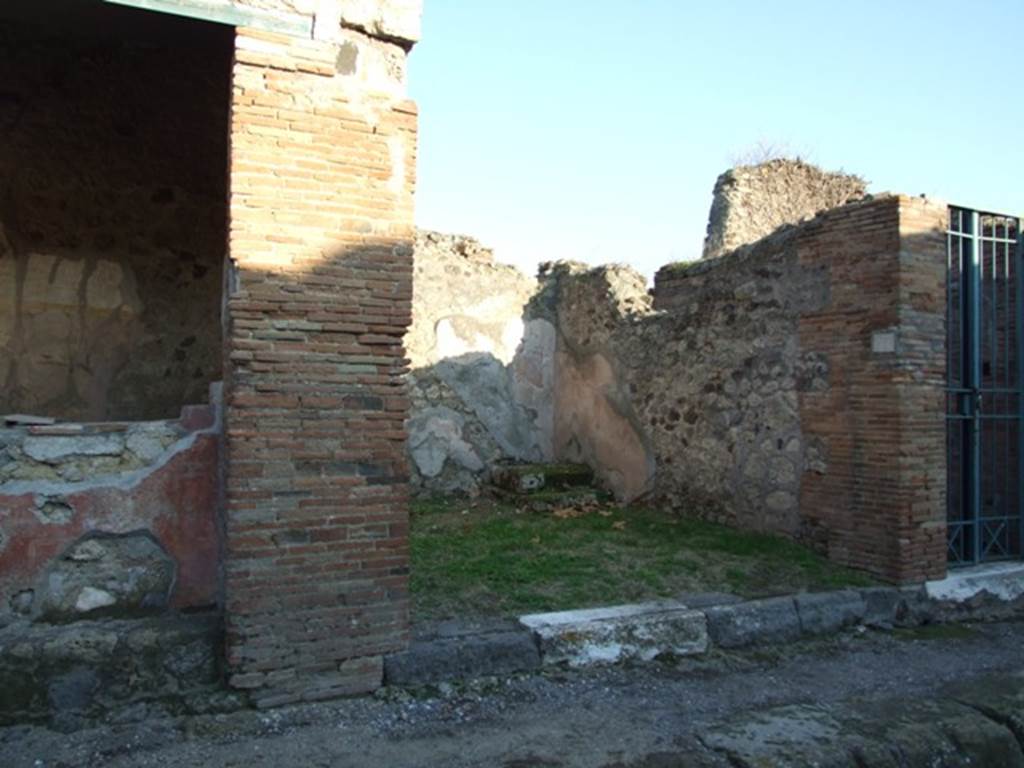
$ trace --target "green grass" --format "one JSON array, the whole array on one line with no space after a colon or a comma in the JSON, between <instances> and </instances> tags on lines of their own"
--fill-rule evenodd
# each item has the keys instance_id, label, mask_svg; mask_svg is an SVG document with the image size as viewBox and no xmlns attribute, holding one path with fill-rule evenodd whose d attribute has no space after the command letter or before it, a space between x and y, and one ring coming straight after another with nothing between
<instances>
[{"instance_id":1,"label":"green grass","mask_svg":"<svg viewBox=\"0 0 1024 768\"><path fill-rule=\"evenodd\" d=\"M577 517L558 517L550 511L536 512L521 510L510 504L488 501L476 503L439 499L414 502L411 519L411 583L414 617L418 620L463 616L487 616L612 604L672 596L683 592L726 591L749 597L807 590L869 585L872 581L862 574L835 566L808 549L780 537L738 531L719 525L643 508L602 507Z\"/></svg>"}]
</instances>

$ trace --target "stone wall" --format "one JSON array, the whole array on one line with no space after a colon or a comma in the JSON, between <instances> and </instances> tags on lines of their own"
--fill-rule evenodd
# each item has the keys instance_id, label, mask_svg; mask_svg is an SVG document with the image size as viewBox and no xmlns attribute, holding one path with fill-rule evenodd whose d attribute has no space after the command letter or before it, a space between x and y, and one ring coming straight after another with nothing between
<instances>
[{"instance_id":1,"label":"stone wall","mask_svg":"<svg viewBox=\"0 0 1024 768\"><path fill-rule=\"evenodd\" d=\"M94 4L90 11L91 26L38 11L17 22L0 19L0 413L27 412L78 420L171 418L184 404L202 402L210 383L221 378L220 300L226 233L227 100L231 49L229 29L168 20L173 36L153 35L151 26L139 22L141 12Z\"/></svg>"},{"instance_id":2,"label":"stone wall","mask_svg":"<svg viewBox=\"0 0 1024 768\"><path fill-rule=\"evenodd\" d=\"M659 271L653 296L648 295L643 278L627 268L553 269L549 274L556 284L559 339L559 397L556 415L557 456L587 461L620 497L630 499L649 494L669 504L703 516L748 528L798 535L800 527L798 508L799 482L806 458L799 422L797 392L800 387L815 386L814 369L801 355L797 338L798 313L824 300L824 275L798 268L792 230L723 258Z\"/></svg>"},{"instance_id":3,"label":"stone wall","mask_svg":"<svg viewBox=\"0 0 1024 768\"><path fill-rule=\"evenodd\" d=\"M495 262L491 252L470 238L419 231L414 252L413 321L404 341L412 370L409 376L412 413L408 426L413 486L422 492L456 492L476 494L490 467L502 460L541 461L551 457L554 334L551 324L542 318L527 318L529 304L537 290L537 282L510 266Z\"/></svg>"},{"instance_id":4,"label":"stone wall","mask_svg":"<svg viewBox=\"0 0 1024 768\"><path fill-rule=\"evenodd\" d=\"M703 254L705 258L712 258L765 237L780 227L812 218L816 213L865 197L867 184L859 177L843 173L830 173L798 160L777 159L756 165L736 167L722 174L715 184Z\"/></svg>"},{"instance_id":5,"label":"stone wall","mask_svg":"<svg viewBox=\"0 0 1024 768\"><path fill-rule=\"evenodd\" d=\"M657 345L648 346L639 322L651 311L644 278L627 267L615 266L590 269L580 264L560 262L541 266L543 288L533 306L533 312L548 319L556 329L553 453L558 460L585 463L593 467L600 482L623 500L632 500L653 490L655 465L653 449L645 429L631 383L630 367L639 364L634 355Z\"/></svg>"}]
</instances>

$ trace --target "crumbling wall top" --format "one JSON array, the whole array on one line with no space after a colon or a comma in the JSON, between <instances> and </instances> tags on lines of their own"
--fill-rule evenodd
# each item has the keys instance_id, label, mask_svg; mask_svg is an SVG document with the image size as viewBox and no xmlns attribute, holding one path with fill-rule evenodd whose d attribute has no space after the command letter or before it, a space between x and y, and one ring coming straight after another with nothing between
<instances>
[{"instance_id":1,"label":"crumbling wall top","mask_svg":"<svg viewBox=\"0 0 1024 768\"><path fill-rule=\"evenodd\" d=\"M787 224L795 224L813 217L819 212L863 198L866 194L866 182L858 176L839 172L827 172L800 160L776 159L755 165L739 166L723 173L715 184L703 252L704 258L713 258L743 245L755 242Z\"/></svg>"}]
</instances>

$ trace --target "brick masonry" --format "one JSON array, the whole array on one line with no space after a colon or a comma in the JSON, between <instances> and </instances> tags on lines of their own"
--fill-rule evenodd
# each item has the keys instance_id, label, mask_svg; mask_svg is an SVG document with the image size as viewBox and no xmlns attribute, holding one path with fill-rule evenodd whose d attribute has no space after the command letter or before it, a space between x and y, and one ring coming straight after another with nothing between
<instances>
[{"instance_id":1,"label":"brick masonry","mask_svg":"<svg viewBox=\"0 0 1024 768\"><path fill-rule=\"evenodd\" d=\"M945 434L944 411L945 361L945 205L901 196L849 206L821 216L803 234L797 247L801 266L828 269L830 301L818 311L801 315L799 325L800 348L820 355L828 369L829 389L800 393L800 419L805 438L822 445L827 472L805 471L799 498L807 535L824 546L833 560L866 569L897 582L913 582L945 574Z\"/></svg>"},{"instance_id":2,"label":"brick masonry","mask_svg":"<svg viewBox=\"0 0 1024 768\"><path fill-rule=\"evenodd\" d=\"M408 638L408 557L405 360L402 339L410 320L412 282L412 198L416 152L416 109L398 91L368 87L340 53L347 43L302 40L249 30L237 31L231 122L230 274L226 304L226 584L227 659L232 686L249 690L261 706L372 690L381 683L382 654L403 648Z\"/></svg>"}]
</instances>

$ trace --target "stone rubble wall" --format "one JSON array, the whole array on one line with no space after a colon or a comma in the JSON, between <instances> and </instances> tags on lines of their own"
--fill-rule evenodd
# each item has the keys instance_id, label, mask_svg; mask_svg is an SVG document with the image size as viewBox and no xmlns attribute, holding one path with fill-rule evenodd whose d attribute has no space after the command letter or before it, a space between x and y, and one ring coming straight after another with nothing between
<instances>
[{"instance_id":1,"label":"stone rubble wall","mask_svg":"<svg viewBox=\"0 0 1024 768\"><path fill-rule=\"evenodd\" d=\"M778 159L755 165L736 167L722 174L715 184L703 252L704 258L712 258L763 238L782 226L795 224L811 218L817 213L866 197L866 182L858 176L837 172L827 172L799 160Z\"/></svg>"},{"instance_id":2,"label":"stone rubble wall","mask_svg":"<svg viewBox=\"0 0 1024 768\"><path fill-rule=\"evenodd\" d=\"M586 463L594 469L599 482L626 501L652 491L655 470L654 453L626 373L631 364L627 359L641 350L634 345L648 342L637 335L643 318L651 312L644 278L628 267L616 265L591 269L576 263L561 262L541 265L542 290L533 309L556 327L556 338L553 452L557 460Z\"/></svg>"},{"instance_id":3,"label":"stone rubble wall","mask_svg":"<svg viewBox=\"0 0 1024 768\"><path fill-rule=\"evenodd\" d=\"M490 467L502 460L543 461L551 458L554 328L543 318L527 318L528 307L537 290L537 282L514 267L495 262L490 251L471 238L419 231L414 251L413 322L404 340L412 371L408 376L412 411L408 424L412 486L421 493L477 493Z\"/></svg>"},{"instance_id":4,"label":"stone rubble wall","mask_svg":"<svg viewBox=\"0 0 1024 768\"><path fill-rule=\"evenodd\" d=\"M60 424L0 430L0 625L6 616L26 616L38 621L59 622L88 618L158 613L169 608L193 608L217 605L220 555L219 504L219 465L221 428L218 387L213 388L210 405L186 407L178 420L140 423Z\"/></svg>"},{"instance_id":5,"label":"stone rubble wall","mask_svg":"<svg viewBox=\"0 0 1024 768\"><path fill-rule=\"evenodd\" d=\"M626 267L584 269L555 265L548 273L556 293L559 339L558 399L556 406L556 456L588 462L621 499L652 495L697 514L750 528L797 534L799 527L798 512L799 478L804 469L805 447L799 424L797 390L808 374L796 340L797 315L803 306L821 294L820 276L803 274L797 267L792 235L782 235L714 262L703 262L660 271L652 298L641 276ZM673 284L677 300L669 303L665 284Z\"/></svg>"}]
</instances>

